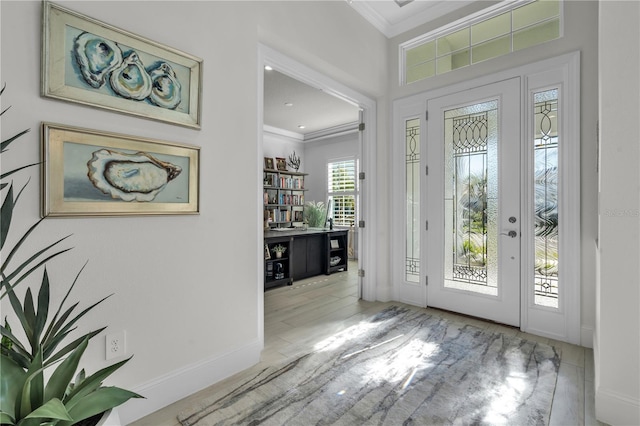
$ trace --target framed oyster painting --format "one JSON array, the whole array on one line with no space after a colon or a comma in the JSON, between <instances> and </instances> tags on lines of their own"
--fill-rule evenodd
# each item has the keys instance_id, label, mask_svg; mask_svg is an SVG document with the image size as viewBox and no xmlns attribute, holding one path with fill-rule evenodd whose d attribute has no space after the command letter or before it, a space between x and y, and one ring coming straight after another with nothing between
<instances>
[{"instance_id":1,"label":"framed oyster painting","mask_svg":"<svg viewBox=\"0 0 640 426\"><path fill-rule=\"evenodd\" d=\"M69 101L198 129L201 127L201 95L202 59L107 24L47 1L43 3L42 56L41 90L43 96Z\"/></svg>"},{"instance_id":2,"label":"framed oyster painting","mask_svg":"<svg viewBox=\"0 0 640 426\"><path fill-rule=\"evenodd\" d=\"M44 122L42 126L42 216L108 216L133 215L197 214L199 210L199 147L176 143L67 126Z\"/></svg>"}]
</instances>

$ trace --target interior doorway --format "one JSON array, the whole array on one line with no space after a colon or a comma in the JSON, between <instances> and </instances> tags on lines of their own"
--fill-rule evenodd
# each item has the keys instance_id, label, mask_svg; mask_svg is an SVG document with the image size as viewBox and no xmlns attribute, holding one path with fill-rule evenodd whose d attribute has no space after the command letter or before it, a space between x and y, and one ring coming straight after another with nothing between
<instances>
[{"instance_id":1,"label":"interior doorway","mask_svg":"<svg viewBox=\"0 0 640 426\"><path fill-rule=\"evenodd\" d=\"M371 301L375 300L375 285L376 279L375 258L376 237L370 226L376 221L376 194L371 189L376 187L376 105L375 101L319 72L304 65L266 46L259 45L258 72L258 124L257 128L258 152L258 169L262 170L264 153L264 67L268 66L277 71L325 93L330 94L345 102L358 107L360 111L360 120L358 124L359 194L359 219L356 245L358 251L359 293L361 298ZM258 235L257 250L261 262L263 246L262 235ZM258 183L258 200L263 199L262 178ZM264 317L264 306L262 298L259 299L259 309ZM263 281L261 276L259 283L261 290Z\"/></svg>"}]
</instances>

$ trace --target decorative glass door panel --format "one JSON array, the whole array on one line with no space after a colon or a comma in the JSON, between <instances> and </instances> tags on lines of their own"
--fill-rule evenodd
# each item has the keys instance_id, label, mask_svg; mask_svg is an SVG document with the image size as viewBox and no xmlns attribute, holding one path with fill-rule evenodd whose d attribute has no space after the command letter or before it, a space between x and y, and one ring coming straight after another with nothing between
<instances>
[{"instance_id":1,"label":"decorative glass door panel","mask_svg":"<svg viewBox=\"0 0 640 426\"><path fill-rule=\"evenodd\" d=\"M498 103L496 100L444 111L445 193L445 255L444 261L445 287L456 288L496 296L498 292L497 279L497 230L496 226L497 198L497 181Z\"/></svg>"},{"instance_id":2,"label":"decorative glass door panel","mask_svg":"<svg viewBox=\"0 0 640 426\"><path fill-rule=\"evenodd\" d=\"M406 171L405 175L406 181L406 247L405 278L407 282L419 283L420 235L420 172L420 118L405 121L405 165Z\"/></svg>"},{"instance_id":3,"label":"decorative glass door panel","mask_svg":"<svg viewBox=\"0 0 640 426\"><path fill-rule=\"evenodd\" d=\"M429 120L427 127L426 153L429 169L426 187L428 231L425 232L428 285L427 290L427 305L480 317L515 326L520 325L520 243L521 239L520 206L521 144L519 79L515 78L433 99L428 101Z\"/></svg>"},{"instance_id":4,"label":"decorative glass door panel","mask_svg":"<svg viewBox=\"0 0 640 426\"><path fill-rule=\"evenodd\" d=\"M534 241L534 279L535 285L534 304L555 308L558 308L558 242L559 238L558 195L558 89L553 89L534 94L534 182L534 216L535 220Z\"/></svg>"}]
</instances>

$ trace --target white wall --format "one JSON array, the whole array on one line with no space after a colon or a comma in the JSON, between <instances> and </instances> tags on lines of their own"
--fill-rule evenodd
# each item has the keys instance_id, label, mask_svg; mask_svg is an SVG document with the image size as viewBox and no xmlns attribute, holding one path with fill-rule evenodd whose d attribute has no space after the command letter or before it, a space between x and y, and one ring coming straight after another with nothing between
<instances>
[{"instance_id":1,"label":"white wall","mask_svg":"<svg viewBox=\"0 0 640 426\"><path fill-rule=\"evenodd\" d=\"M257 127L258 43L263 43L374 99L384 95L386 88L386 39L344 2L210 2L152 1L126 2L126 13L112 1L80 1L60 2L67 7L204 59L202 93L203 127L199 131L40 97L39 91L41 2L37 1L1 1L1 78L8 86L1 99L3 108L12 104L12 109L2 119L2 140L26 127L33 130L3 158L2 169L39 160L38 126L41 120L185 143L201 146L201 215L192 216L46 219L33 244L37 247L73 232L69 245L76 249L50 265L54 301L61 299L65 287L85 261L90 260L72 300L81 300L84 306L109 293L116 295L82 323L80 332L108 324L110 331L127 330L128 352L136 356L108 382L143 393L148 399L126 404L120 412L123 422L128 422L256 362L262 345L261 209L262 153L257 141L262 129ZM38 219L39 206L38 170L31 170L15 180L22 183L31 175L31 183L20 201L20 215L12 227L23 229ZM103 336L98 336L90 346L82 365L90 372L105 366ZM8 303L2 300L2 316L9 313Z\"/></svg>"},{"instance_id":2,"label":"white wall","mask_svg":"<svg viewBox=\"0 0 640 426\"><path fill-rule=\"evenodd\" d=\"M398 99L500 71L577 50L581 51L581 178L581 243L582 271L581 308L582 342L584 346L592 346L592 337L595 324L595 253L593 248L596 237L597 221L597 189L596 154L597 114L597 90L598 86L597 71L598 49L597 51L598 2L564 1L564 36L560 39L430 78L401 87L399 86L398 55L390 54L389 83L391 100ZM391 52L397 52L399 44L461 18L486 6L485 2L471 5L390 40ZM378 167L381 185L378 193L388 197L391 165L388 160L391 158L390 143L385 153L379 152L380 163Z\"/></svg>"},{"instance_id":3,"label":"white wall","mask_svg":"<svg viewBox=\"0 0 640 426\"><path fill-rule=\"evenodd\" d=\"M599 268L600 272L597 282L597 301L596 334L594 349L596 373L596 416L600 420L613 425L640 425L640 270L638 261L640 254L640 172L638 166L640 158L639 125L640 107L640 31L637 24L640 19L640 2L608 1L600 3L599 23L600 33L599 41L600 121L600 145Z\"/></svg>"},{"instance_id":4,"label":"white wall","mask_svg":"<svg viewBox=\"0 0 640 426\"><path fill-rule=\"evenodd\" d=\"M298 172L305 172L306 161L305 156L305 144L299 140L276 133L264 131L263 136L263 157L274 158L274 167L276 167L275 158L284 158L288 160L289 156L295 152L296 156L301 158L301 162ZM292 170L289 166L288 169Z\"/></svg>"},{"instance_id":5,"label":"white wall","mask_svg":"<svg viewBox=\"0 0 640 426\"><path fill-rule=\"evenodd\" d=\"M326 202L327 198L327 163L331 161L347 158L359 157L358 134L354 133L347 135L329 138L319 141L306 143L305 153L306 157L306 171L309 175L307 187L308 191L305 197L309 201L321 201Z\"/></svg>"}]
</instances>

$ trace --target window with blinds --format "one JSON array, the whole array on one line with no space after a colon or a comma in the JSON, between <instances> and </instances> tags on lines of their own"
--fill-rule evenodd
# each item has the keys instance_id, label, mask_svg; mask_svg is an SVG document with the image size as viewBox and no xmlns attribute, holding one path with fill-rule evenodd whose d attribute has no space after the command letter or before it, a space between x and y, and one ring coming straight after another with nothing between
<instances>
[{"instance_id":1,"label":"window with blinds","mask_svg":"<svg viewBox=\"0 0 640 426\"><path fill-rule=\"evenodd\" d=\"M331 216L333 219L334 226L342 226L347 227L354 226L357 219L358 179L358 161L354 158L345 160L328 163L328 198L332 203L332 209Z\"/></svg>"}]
</instances>

